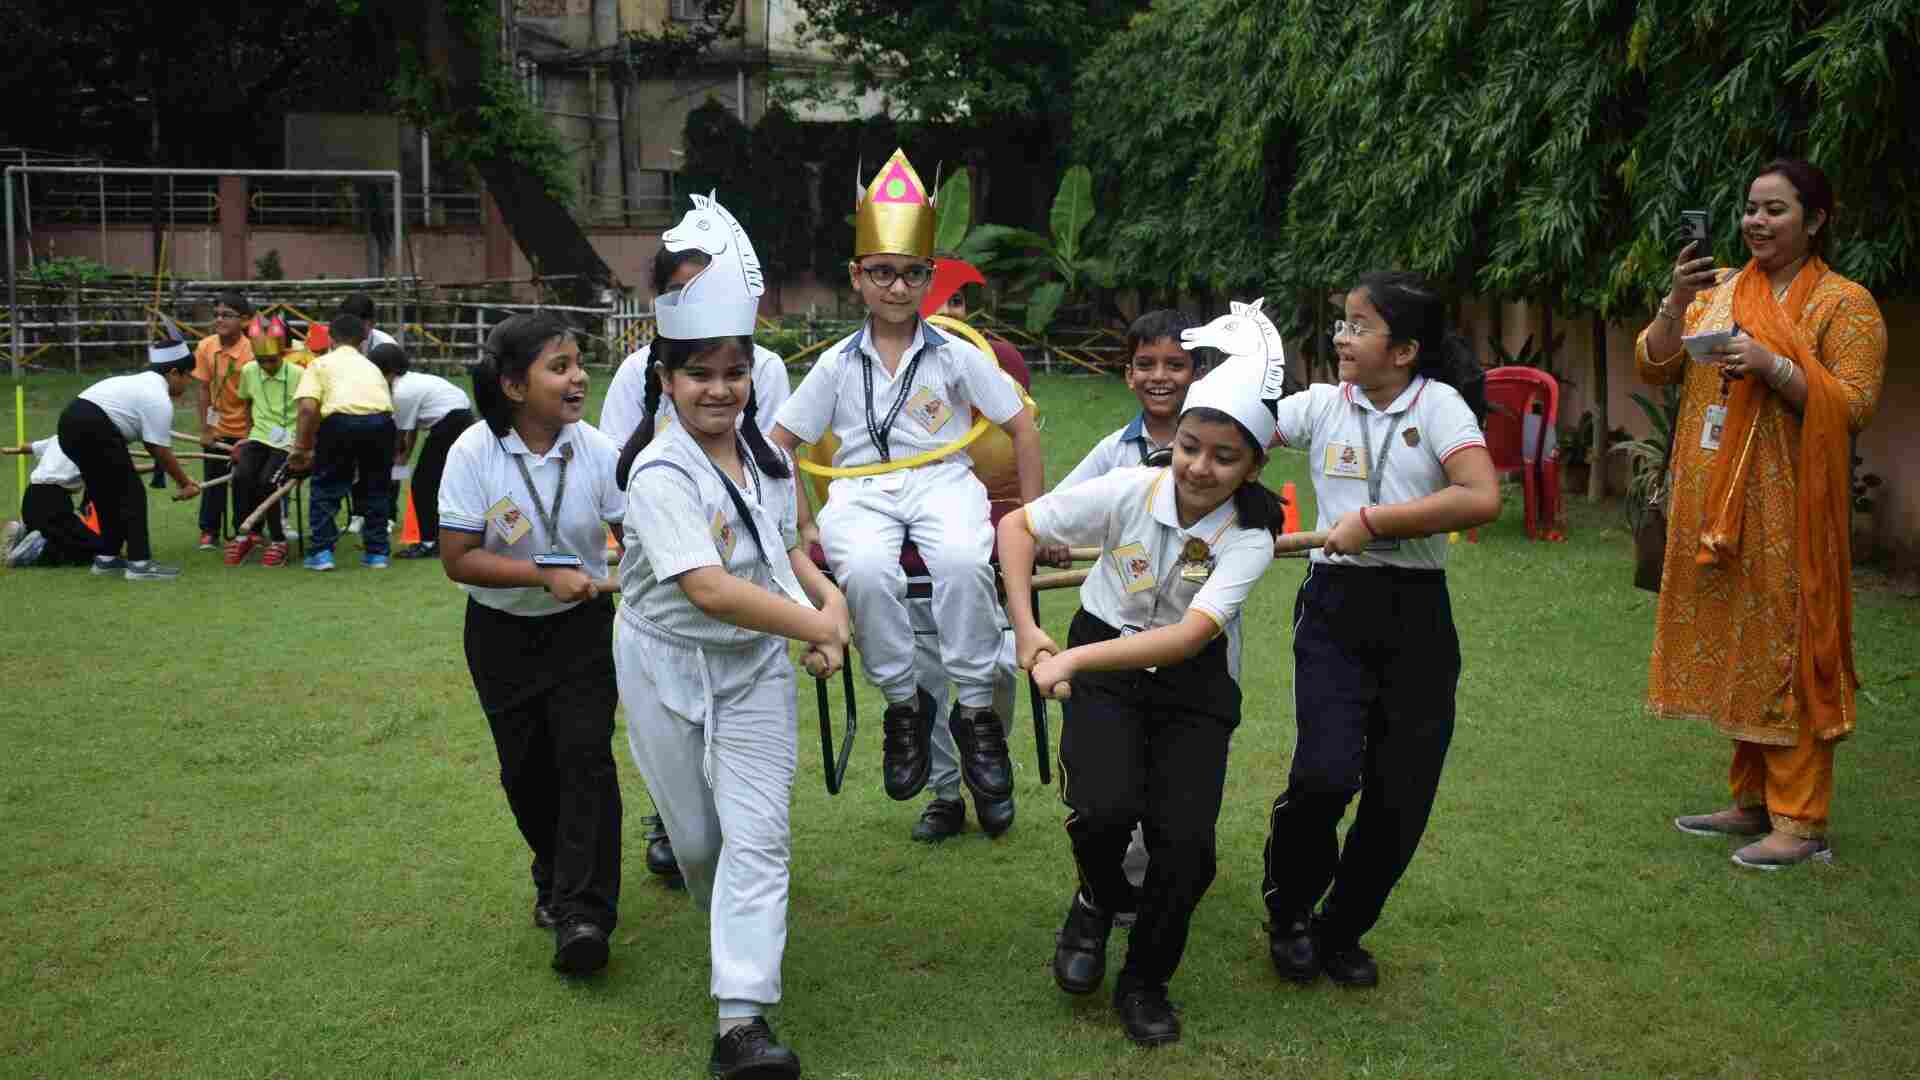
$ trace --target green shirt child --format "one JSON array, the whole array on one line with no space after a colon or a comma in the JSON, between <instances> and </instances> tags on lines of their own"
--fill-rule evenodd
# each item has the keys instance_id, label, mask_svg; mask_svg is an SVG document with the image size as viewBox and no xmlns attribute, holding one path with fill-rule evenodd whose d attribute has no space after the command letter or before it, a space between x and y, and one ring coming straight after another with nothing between
<instances>
[{"instance_id":1,"label":"green shirt child","mask_svg":"<svg viewBox=\"0 0 1920 1080\"><path fill-rule=\"evenodd\" d=\"M291 359L281 359L273 372L269 373L257 358L242 369L236 395L248 403L251 411L251 427L248 438L281 450L290 448L298 417L298 400L293 394L305 369Z\"/></svg>"}]
</instances>

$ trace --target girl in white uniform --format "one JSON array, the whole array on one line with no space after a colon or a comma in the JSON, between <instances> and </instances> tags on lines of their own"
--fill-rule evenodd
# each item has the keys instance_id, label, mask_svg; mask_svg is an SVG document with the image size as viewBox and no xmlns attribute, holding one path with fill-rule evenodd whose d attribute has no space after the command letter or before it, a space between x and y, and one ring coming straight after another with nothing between
<instances>
[{"instance_id":1,"label":"girl in white uniform","mask_svg":"<svg viewBox=\"0 0 1920 1080\"><path fill-rule=\"evenodd\" d=\"M799 1075L798 1056L777 1041L764 1014L780 1000L790 861L789 803L797 764L795 682L785 638L808 642L807 667L818 676L838 670L849 635L846 601L799 547L792 461L769 446L756 421L750 337L758 295L731 263L716 263L682 290L661 298L641 423L622 453L619 468L628 502L615 654L631 752L666 825L690 896L710 917L711 991L719 1013L709 1069L715 1077ZM676 422L655 433L662 398L672 400Z\"/></svg>"},{"instance_id":2,"label":"girl in white uniform","mask_svg":"<svg viewBox=\"0 0 1920 1080\"><path fill-rule=\"evenodd\" d=\"M470 673L496 743L502 787L533 858L534 924L555 930L554 968L569 974L587 974L605 966L620 890L622 806L611 745L617 697L611 649L613 606L606 580L605 526L619 523L626 509L613 474L618 451L581 418L588 382L570 328L549 314L511 316L491 332L473 386L483 422L468 427L449 451L439 495L441 562L448 576L468 591L464 640Z\"/></svg>"},{"instance_id":3,"label":"girl in white uniform","mask_svg":"<svg viewBox=\"0 0 1920 1080\"><path fill-rule=\"evenodd\" d=\"M1113 1000L1129 1038L1146 1045L1176 1041L1181 1023L1166 999L1168 982L1181 959L1193 913L1215 875L1215 835L1231 736L1240 719L1240 687L1228 667L1225 631L1273 557L1273 540L1282 519L1278 500L1257 482L1273 430L1273 413L1261 397L1266 365L1236 357L1193 385L1175 432L1172 467L1125 467L1045 497L1003 519L998 529L1002 567L1019 658L1048 696L1067 697L1060 749L1062 798L1072 809L1066 821L1079 879L1057 942L1053 968L1056 983L1069 993L1093 993L1104 977L1106 944L1117 912L1138 910ZM1034 622L1028 571L1038 542L1102 547L1102 557L1087 579L1064 653ZM1144 830L1150 860L1138 897L1124 874L1123 857L1136 821Z\"/></svg>"},{"instance_id":4,"label":"girl in white uniform","mask_svg":"<svg viewBox=\"0 0 1920 1080\"><path fill-rule=\"evenodd\" d=\"M1308 448L1320 528L1330 530L1324 550L1315 552L1296 601L1294 638L1297 741L1287 789L1273 803L1264 867L1272 963L1283 977L1305 983L1324 972L1344 986L1374 986L1379 974L1370 953L1359 946L1412 857L1427 823L1451 736L1460 657L1444 572L1448 531L1472 528L1498 516L1498 481L1478 422L1485 391L1469 345L1444 331L1444 302L1417 274L1368 273L1345 297L1345 318L1334 325L1341 383L1317 385L1280 403L1277 434L1287 445ZM1342 846L1336 828L1355 793L1361 802Z\"/></svg>"}]
</instances>

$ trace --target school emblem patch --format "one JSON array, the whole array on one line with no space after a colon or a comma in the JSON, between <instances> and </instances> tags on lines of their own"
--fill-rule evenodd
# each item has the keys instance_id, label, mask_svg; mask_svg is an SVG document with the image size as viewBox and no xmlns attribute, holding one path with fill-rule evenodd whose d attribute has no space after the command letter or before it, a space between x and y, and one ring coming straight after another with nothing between
<instances>
[{"instance_id":1,"label":"school emblem patch","mask_svg":"<svg viewBox=\"0 0 1920 1080\"><path fill-rule=\"evenodd\" d=\"M1183 546L1181 558L1183 562L1194 564L1207 562L1211 557L1210 549L1205 542L1196 537L1189 537Z\"/></svg>"},{"instance_id":2,"label":"school emblem patch","mask_svg":"<svg viewBox=\"0 0 1920 1080\"><path fill-rule=\"evenodd\" d=\"M1408 427L1403 433L1403 438L1407 446L1411 448L1420 446L1420 435L1417 427Z\"/></svg>"}]
</instances>

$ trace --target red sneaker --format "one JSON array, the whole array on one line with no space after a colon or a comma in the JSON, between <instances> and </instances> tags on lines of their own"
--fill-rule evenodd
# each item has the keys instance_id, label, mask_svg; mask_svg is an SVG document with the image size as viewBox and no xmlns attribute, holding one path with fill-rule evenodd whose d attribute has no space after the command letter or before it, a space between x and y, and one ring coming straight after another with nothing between
<instances>
[{"instance_id":1,"label":"red sneaker","mask_svg":"<svg viewBox=\"0 0 1920 1080\"><path fill-rule=\"evenodd\" d=\"M217 545L214 535L210 532L203 531L200 535L198 543L198 549L204 551L214 550Z\"/></svg>"},{"instance_id":2,"label":"red sneaker","mask_svg":"<svg viewBox=\"0 0 1920 1080\"><path fill-rule=\"evenodd\" d=\"M265 549L262 560L263 566L274 567L284 565L288 559L289 548L287 542L275 542L268 545Z\"/></svg>"},{"instance_id":3,"label":"red sneaker","mask_svg":"<svg viewBox=\"0 0 1920 1080\"><path fill-rule=\"evenodd\" d=\"M256 534L245 534L234 539L227 544L224 554L224 561L226 566L236 566L241 565L252 550L261 540Z\"/></svg>"}]
</instances>

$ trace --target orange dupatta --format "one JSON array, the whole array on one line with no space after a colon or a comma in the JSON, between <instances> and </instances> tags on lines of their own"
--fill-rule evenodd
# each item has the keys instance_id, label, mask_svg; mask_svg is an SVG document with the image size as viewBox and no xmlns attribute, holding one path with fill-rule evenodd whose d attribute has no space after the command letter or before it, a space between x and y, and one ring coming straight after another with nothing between
<instances>
[{"instance_id":1,"label":"orange dupatta","mask_svg":"<svg viewBox=\"0 0 1920 1080\"><path fill-rule=\"evenodd\" d=\"M1852 656L1848 466L1848 408L1838 380L1814 358L1788 312L1803 311L1808 297L1829 269L1822 259L1813 255L1796 275L1783 302L1775 302L1767 276L1751 259L1741 273L1732 302L1733 317L1739 326L1773 353L1791 359L1804 377L1808 393L1802 413L1797 476L1796 560L1801 589L1798 664L1794 676L1803 713L1803 728L1820 738L1836 738L1852 730L1852 691L1858 684ZM1718 456L1709 479L1706 521L1696 562L1710 566L1739 553L1743 528L1744 492L1757 413L1769 390L1758 378L1740 381L1730 392L1722 444L1741 448L1738 453Z\"/></svg>"}]
</instances>

